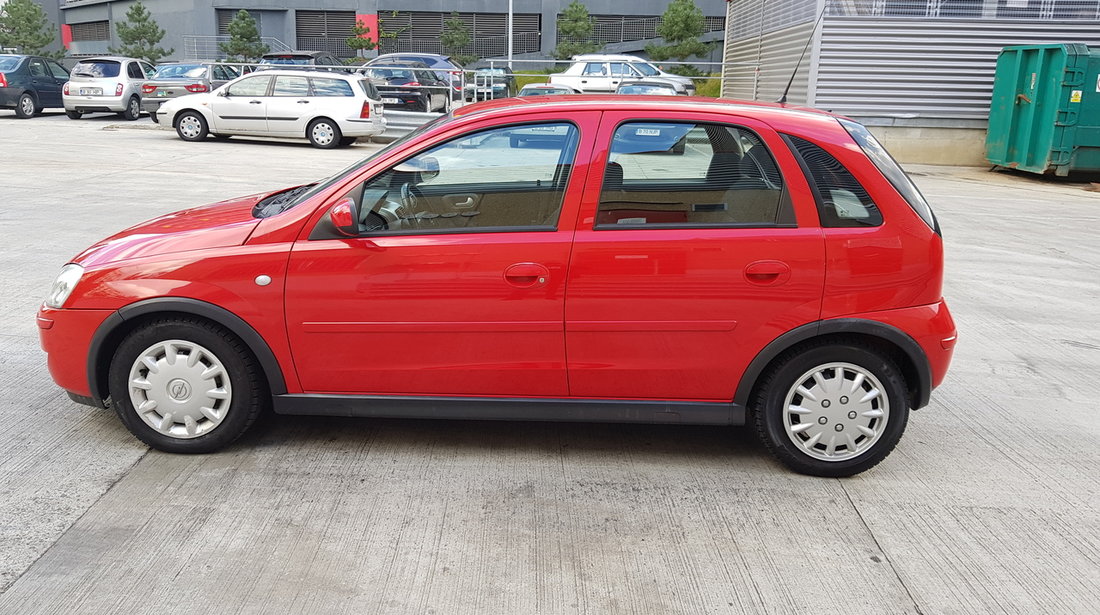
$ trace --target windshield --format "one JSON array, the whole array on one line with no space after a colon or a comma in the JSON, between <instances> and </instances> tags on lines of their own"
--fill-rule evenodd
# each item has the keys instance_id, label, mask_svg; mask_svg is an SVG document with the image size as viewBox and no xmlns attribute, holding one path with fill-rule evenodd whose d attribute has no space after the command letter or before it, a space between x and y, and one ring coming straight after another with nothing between
<instances>
[{"instance_id":1,"label":"windshield","mask_svg":"<svg viewBox=\"0 0 1100 615\"><path fill-rule=\"evenodd\" d=\"M206 66L199 64L171 64L167 65L162 65L157 67L152 79L191 78L200 78L205 76L206 72Z\"/></svg>"},{"instance_id":2,"label":"windshield","mask_svg":"<svg viewBox=\"0 0 1100 615\"><path fill-rule=\"evenodd\" d=\"M15 56L0 56L0 71L8 71L14 69L18 65L20 57Z\"/></svg>"},{"instance_id":3,"label":"windshield","mask_svg":"<svg viewBox=\"0 0 1100 615\"><path fill-rule=\"evenodd\" d=\"M77 63L72 72L73 75L89 77L117 77L120 73L121 63L116 61L102 60L97 60L93 61L84 61Z\"/></svg>"},{"instance_id":4,"label":"windshield","mask_svg":"<svg viewBox=\"0 0 1100 615\"><path fill-rule=\"evenodd\" d=\"M363 159L356 162L333 175L317 183L273 194L259 202L253 209L253 216L259 218L269 217L284 212L316 195L341 180L349 174L356 172L376 158L404 144L437 126L452 120L451 115L443 115L429 122L410 132ZM292 192L294 196L287 196ZM273 199L272 203L267 202Z\"/></svg>"},{"instance_id":5,"label":"windshield","mask_svg":"<svg viewBox=\"0 0 1100 615\"><path fill-rule=\"evenodd\" d=\"M641 62L636 62L631 64L633 67L646 76L654 76L660 74L659 70L653 66L647 63Z\"/></svg>"}]
</instances>

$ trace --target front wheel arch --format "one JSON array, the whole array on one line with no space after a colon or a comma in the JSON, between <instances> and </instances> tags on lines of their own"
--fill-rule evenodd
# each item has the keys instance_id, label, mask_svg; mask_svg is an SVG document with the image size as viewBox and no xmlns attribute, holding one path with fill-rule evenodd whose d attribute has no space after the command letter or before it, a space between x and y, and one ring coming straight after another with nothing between
<instances>
[{"instance_id":1,"label":"front wheel arch","mask_svg":"<svg viewBox=\"0 0 1100 615\"><path fill-rule=\"evenodd\" d=\"M928 405L932 387L931 367L923 350L916 341L900 329L877 321L853 318L846 318L812 322L796 328L778 337L759 352L743 373L735 393L734 403L747 408L761 382L762 378L784 354L800 346L829 340L853 342L891 358L898 367L907 383L909 407L914 410Z\"/></svg>"},{"instance_id":2,"label":"front wheel arch","mask_svg":"<svg viewBox=\"0 0 1100 615\"><path fill-rule=\"evenodd\" d=\"M93 335L88 353L87 368L91 397L103 408L109 395L108 380L109 367L115 349L124 338L152 318L177 317L199 317L223 327L238 337L246 346L261 367L272 395L278 395L287 393L286 381L279 363L270 347L260 334L248 323L232 312L210 303L188 298L164 297L149 299L125 306L109 316L99 327Z\"/></svg>"}]
</instances>

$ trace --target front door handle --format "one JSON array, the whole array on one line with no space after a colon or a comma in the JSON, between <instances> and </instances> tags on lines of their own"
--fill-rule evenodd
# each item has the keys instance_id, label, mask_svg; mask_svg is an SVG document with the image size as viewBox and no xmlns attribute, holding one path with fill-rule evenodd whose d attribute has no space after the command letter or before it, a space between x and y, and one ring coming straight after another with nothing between
<instances>
[{"instance_id":1,"label":"front door handle","mask_svg":"<svg viewBox=\"0 0 1100 615\"><path fill-rule=\"evenodd\" d=\"M511 285L520 288L530 288L546 284L549 278L549 270L544 266L540 264L527 262L528 263L517 263L510 266L505 270L504 275L505 281Z\"/></svg>"},{"instance_id":2,"label":"front door handle","mask_svg":"<svg viewBox=\"0 0 1100 615\"><path fill-rule=\"evenodd\" d=\"M262 101L257 100L253 100L248 103L250 104L262 104Z\"/></svg>"},{"instance_id":3,"label":"front door handle","mask_svg":"<svg viewBox=\"0 0 1100 615\"><path fill-rule=\"evenodd\" d=\"M788 264L784 262L775 260L759 260L751 263L745 267L744 272L745 279L749 282L754 284L768 286L781 284L786 282L790 278L791 270Z\"/></svg>"},{"instance_id":4,"label":"front door handle","mask_svg":"<svg viewBox=\"0 0 1100 615\"><path fill-rule=\"evenodd\" d=\"M309 104L310 101L308 100L299 100L298 99L297 104Z\"/></svg>"}]
</instances>

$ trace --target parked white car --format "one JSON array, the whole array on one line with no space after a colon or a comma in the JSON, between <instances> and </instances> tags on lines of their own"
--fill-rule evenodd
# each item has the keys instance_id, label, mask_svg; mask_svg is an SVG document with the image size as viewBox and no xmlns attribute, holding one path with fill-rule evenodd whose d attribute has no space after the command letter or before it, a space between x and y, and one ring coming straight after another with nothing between
<instances>
[{"instance_id":1,"label":"parked white car","mask_svg":"<svg viewBox=\"0 0 1100 615\"><path fill-rule=\"evenodd\" d=\"M211 134L219 138L240 135L307 139L318 148L332 148L353 143L357 138L381 134L386 128L381 98L375 86L361 75L311 71L267 70L238 78L209 93L189 95L170 100L157 110L158 122L175 129L180 138L186 141L201 141Z\"/></svg>"},{"instance_id":2,"label":"parked white car","mask_svg":"<svg viewBox=\"0 0 1100 615\"><path fill-rule=\"evenodd\" d=\"M113 112L128 120L137 120L141 112L141 85L155 73L153 66L144 60L122 57L107 56L81 59L72 69L68 82L63 85L63 105L69 119L80 119L85 113L100 112Z\"/></svg>"},{"instance_id":3,"label":"parked white car","mask_svg":"<svg viewBox=\"0 0 1100 615\"><path fill-rule=\"evenodd\" d=\"M549 84L570 86L584 93L614 93L621 81L641 80L669 83L680 95L695 95L695 86L690 78L668 73L644 59L636 56L612 54L585 54L572 57L574 63L566 71L549 75Z\"/></svg>"}]
</instances>

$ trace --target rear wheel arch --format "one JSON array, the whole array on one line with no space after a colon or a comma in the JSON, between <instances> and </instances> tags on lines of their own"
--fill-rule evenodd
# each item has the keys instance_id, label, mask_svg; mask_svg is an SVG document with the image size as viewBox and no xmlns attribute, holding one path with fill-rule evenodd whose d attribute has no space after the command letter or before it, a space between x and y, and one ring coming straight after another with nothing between
<instances>
[{"instance_id":1,"label":"rear wheel arch","mask_svg":"<svg viewBox=\"0 0 1100 615\"><path fill-rule=\"evenodd\" d=\"M238 316L223 308L206 302L188 298L168 298L149 299L122 307L106 319L94 333L88 352L87 367L90 391L94 400L101 405L109 395L108 378L111 360L118 345L131 333L150 321L170 317L197 317L211 322L226 329L238 338L247 348L261 367L272 396L287 393L286 383L278 361L268 344L254 328Z\"/></svg>"},{"instance_id":2,"label":"rear wheel arch","mask_svg":"<svg viewBox=\"0 0 1100 615\"><path fill-rule=\"evenodd\" d=\"M793 352L812 345L817 345L833 340L839 343L855 344L877 352L891 359L900 370L906 382L910 408L917 409L927 405L930 397L932 379L930 366L924 351L916 341L900 329L877 321L853 319L834 319L809 323L785 333L761 350L746 369L738 385L734 399L735 404L748 407L763 379L773 367Z\"/></svg>"}]
</instances>

